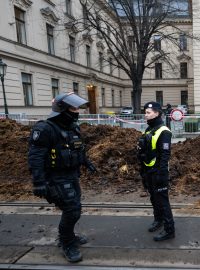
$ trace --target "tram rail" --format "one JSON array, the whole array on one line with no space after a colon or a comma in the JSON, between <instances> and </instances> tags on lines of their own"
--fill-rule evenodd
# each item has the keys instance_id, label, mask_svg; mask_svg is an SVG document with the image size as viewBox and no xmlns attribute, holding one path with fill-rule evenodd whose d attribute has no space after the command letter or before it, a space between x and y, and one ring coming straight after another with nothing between
<instances>
[{"instance_id":1,"label":"tram rail","mask_svg":"<svg viewBox=\"0 0 200 270\"><path fill-rule=\"evenodd\" d=\"M113 266L115 267L109 266L110 267L102 266L80 266L60 265L45 265L23 264L0 264L0 270L4 269L23 270L67 270L65 269L72 270L199 270L199 268L195 267L172 267L174 268L168 267L119 267Z\"/></svg>"},{"instance_id":2,"label":"tram rail","mask_svg":"<svg viewBox=\"0 0 200 270\"><path fill-rule=\"evenodd\" d=\"M82 207L85 208L89 208L108 209L147 209L152 208L151 204L135 203L82 203ZM6 206L11 207L54 207L54 204L49 204L45 202L0 202L0 207ZM181 203L178 204L176 203L172 204L171 203L172 209L179 209L191 206L193 206L193 209L196 209L195 205L191 204L187 204Z\"/></svg>"}]
</instances>

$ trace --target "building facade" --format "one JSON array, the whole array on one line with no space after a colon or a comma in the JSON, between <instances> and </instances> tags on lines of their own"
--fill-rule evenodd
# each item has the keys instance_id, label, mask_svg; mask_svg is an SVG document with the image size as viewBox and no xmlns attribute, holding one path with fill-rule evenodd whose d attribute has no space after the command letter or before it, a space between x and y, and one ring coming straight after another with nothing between
<instances>
[{"instance_id":1,"label":"building facade","mask_svg":"<svg viewBox=\"0 0 200 270\"><path fill-rule=\"evenodd\" d=\"M77 31L76 27L71 27L71 21L75 17L85 16L79 1L65 0L1 0L0 5L0 57L8 65L5 80L5 90L9 113L25 113L29 115L47 115L51 107L51 101L57 93L74 91L90 101L90 108L82 113L105 113L109 111L119 112L121 106L131 106L132 88L131 82L123 71L114 67L112 58L100 36L89 36ZM145 71L143 82L142 105L149 100L156 100L164 106L169 102L175 107L179 104L188 104L191 111L200 112L200 95L198 90L200 82L199 66L200 56L198 48L198 41L189 40L184 35L176 37L180 40L180 49L170 47L169 50L178 68L174 69L161 62L155 64L155 68ZM183 28L183 33L194 34L200 33L200 21L193 11L193 22L190 18L179 20L179 26ZM166 50L168 45L160 42L158 36L155 36L155 50L161 46ZM4 112L4 103L2 89L0 85L0 112ZM108 60L105 64L104 60L105 56Z\"/></svg>"}]
</instances>

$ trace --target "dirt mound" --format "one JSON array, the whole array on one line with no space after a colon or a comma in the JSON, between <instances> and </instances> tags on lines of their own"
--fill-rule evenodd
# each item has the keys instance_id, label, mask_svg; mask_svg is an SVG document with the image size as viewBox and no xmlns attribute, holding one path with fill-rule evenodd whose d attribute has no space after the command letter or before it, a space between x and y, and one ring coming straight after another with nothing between
<instances>
[{"instance_id":1,"label":"dirt mound","mask_svg":"<svg viewBox=\"0 0 200 270\"><path fill-rule=\"evenodd\" d=\"M17 124L16 121L1 119L0 122L0 172L0 199L3 200L13 199L12 198L17 199L26 194L25 196L32 195L31 188L30 174L28 170L27 160L28 144L28 138L30 131L29 127Z\"/></svg>"},{"instance_id":2,"label":"dirt mound","mask_svg":"<svg viewBox=\"0 0 200 270\"><path fill-rule=\"evenodd\" d=\"M199 168L200 168L199 164L200 148L200 136L194 139L188 139L185 141L181 143L179 143L173 146L172 151L172 157L170 163L170 174L174 184L176 192L196 195L200 194L200 172Z\"/></svg>"},{"instance_id":3,"label":"dirt mound","mask_svg":"<svg viewBox=\"0 0 200 270\"><path fill-rule=\"evenodd\" d=\"M81 126L82 136L87 146L87 154L96 166L98 171L95 175L91 175L85 168L82 168L81 182L84 189L102 191L109 187L113 187L116 193L142 191L141 179L139 173L139 167L136 156L136 146L138 138L141 133L133 129L128 129L117 127L113 127L105 125L93 126L83 124ZM33 199L31 184L31 176L28 170L27 158L28 146L28 139L30 132L30 128L19 124L14 121L6 119L0 119L0 172L0 200ZM200 173L199 169L200 137L193 139L189 139L186 141L172 146L172 157L170 163L170 173L172 181L172 191L174 195L182 193L196 195L200 194Z\"/></svg>"},{"instance_id":4,"label":"dirt mound","mask_svg":"<svg viewBox=\"0 0 200 270\"><path fill-rule=\"evenodd\" d=\"M138 187L141 187L139 172L139 165L137 164L136 149L137 140L141 133L133 129L127 129L118 127L114 127L103 125L96 126L82 125L81 127L83 138L87 145L88 151L87 150L88 155L93 162L97 168L98 172L95 176L91 175L90 173L83 169L83 174L81 178L82 182L86 187L90 188L94 188L105 189L105 186L115 186L119 192L126 191L137 191Z\"/></svg>"}]
</instances>

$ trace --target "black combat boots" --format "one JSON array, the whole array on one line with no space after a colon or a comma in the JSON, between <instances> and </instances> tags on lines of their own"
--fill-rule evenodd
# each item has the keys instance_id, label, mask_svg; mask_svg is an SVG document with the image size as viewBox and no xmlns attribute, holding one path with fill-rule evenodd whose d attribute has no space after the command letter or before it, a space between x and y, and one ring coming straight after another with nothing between
<instances>
[{"instance_id":1,"label":"black combat boots","mask_svg":"<svg viewBox=\"0 0 200 270\"><path fill-rule=\"evenodd\" d=\"M163 223L164 222L155 220L150 226L148 229L149 232L153 232L159 229L163 224Z\"/></svg>"},{"instance_id":2,"label":"black combat boots","mask_svg":"<svg viewBox=\"0 0 200 270\"><path fill-rule=\"evenodd\" d=\"M68 246L62 246L62 249L65 256L67 260L67 261L72 262L78 262L82 260L82 255L81 253L77 247L75 243L72 244Z\"/></svg>"},{"instance_id":3,"label":"black combat boots","mask_svg":"<svg viewBox=\"0 0 200 270\"><path fill-rule=\"evenodd\" d=\"M168 231L168 232L164 230L161 232L156 236L153 237L154 241L162 241L170 239L175 238L175 233L174 229L173 231Z\"/></svg>"},{"instance_id":4,"label":"black combat boots","mask_svg":"<svg viewBox=\"0 0 200 270\"><path fill-rule=\"evenodd\" d=\"M76 244L80 245L84 245L84 244L88 243L88 240L86 236L82 235L75 235L75 240Z\"/></svg>"},{"instance_id":5,"label":"black combat boots","mask_svg":"<svg viewBox=\"0 0 200 270\"><path fill-rule=\"evenodd\" d=\"M82 260L82 255L78 248L79 245L82 245L87 243L88 241L86 236L82 235L75 235L75 238L71 244L69 245L64 244L61 240L59 240L58 247L62 248L64 254L66 258L69 262L77 262Z\"/></svg>"}]
</instances>

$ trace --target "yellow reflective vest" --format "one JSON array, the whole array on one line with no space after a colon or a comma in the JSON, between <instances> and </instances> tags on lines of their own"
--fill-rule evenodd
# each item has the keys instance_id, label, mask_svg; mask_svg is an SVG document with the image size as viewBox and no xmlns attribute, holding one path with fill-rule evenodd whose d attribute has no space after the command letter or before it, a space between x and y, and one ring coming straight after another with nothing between
<instances>
[{"instance_id":1,"label":"yellow reflective vest","mask_svg":"<svg viewBox=\"0 0 200 270\"><path fill-rule=\"evenodd\" d=\"M161 127L157 129L154 133L153 135L152 133L151 142L151 150L154 151L156 150L157 142L160 135L164 130L166 130L170 132L171 132L169 128L165 126L161 126ZM143 160L143 162L145 166L150 167L154 166L156 162L156 155L149 163L145 163ZM146 135L152 132L151 131L151 130L148 131L144 133Z\"/></svg>"}]
</instances>

